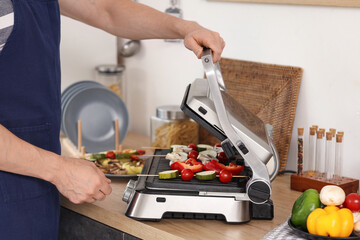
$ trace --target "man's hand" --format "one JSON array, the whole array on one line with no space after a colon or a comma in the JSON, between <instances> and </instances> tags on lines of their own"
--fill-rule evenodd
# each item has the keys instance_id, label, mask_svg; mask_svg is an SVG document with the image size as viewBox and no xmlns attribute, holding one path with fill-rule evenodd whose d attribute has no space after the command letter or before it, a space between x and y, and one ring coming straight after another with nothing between
<instances>
[{"instance_id":1,"label":"man's hand","mask_svg":"<svg viewBox=\"0 0 360 240\"><path fill-rule=\"evenodd\" d=\"M206 47L212 49L213 59L214 62L218 62L220 60L223 49L225 47L225 43L222 37L220 37L220 34L203 28L198 30L192 31L187 34L184 39L184 43L185 47L194 52L196 56L200 59L203 51L203 47Z\"/></svg>"},{"instance_id":2,"label":"man's hand","mask_svg":"<svg viewBox=\"0 0 360 240\"><path fill-rule=\"evenodd\" d=\"M94 163L89 162L85 160L72 158L62 158L62 161L60 169L53 182L56 186L61 194L68 198L72 202L76 204L87 202L92 203L98 200L104 200L106 196L110 194L112 190L110 184L111 180L105 177L104 173L96 167Z\"/></svg>"}]
</instances>

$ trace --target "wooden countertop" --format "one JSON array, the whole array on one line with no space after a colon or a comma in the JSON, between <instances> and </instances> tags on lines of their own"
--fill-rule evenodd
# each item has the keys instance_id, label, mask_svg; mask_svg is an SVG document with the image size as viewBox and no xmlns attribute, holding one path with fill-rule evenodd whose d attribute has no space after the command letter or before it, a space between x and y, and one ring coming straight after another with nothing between
<instances>
[{"instance_id":1,"label":"wooden countertop","mask_svg":"<svg viewBox=\"0 0 360 240\"><path fill-rule=\"evenodd\" d=\"M85 204L75 205L62 196L61 205L78 213L137 237L144 239L167 239L232 239L260 239L267 233L285 221L289 217L293 203L301 193L299 192L290 190L290 175L277 176L272 183L272 194L271 198L274 203L274 219L270 221L268 220L253 220L244 224L229 224L224 221L212 220L178 219L163 219L159 222L137 221L127 217L124 214L126 210L127 204L122 201L122 196L126 186L128 179L120 178L112 178L112 194L103 201L92 204ZM149 146L149 138L141 135L129 133L122 145L125 148L139 148L143 146ZM70 154L63 150L64 155Z\"/></svg>"}]
</instances>

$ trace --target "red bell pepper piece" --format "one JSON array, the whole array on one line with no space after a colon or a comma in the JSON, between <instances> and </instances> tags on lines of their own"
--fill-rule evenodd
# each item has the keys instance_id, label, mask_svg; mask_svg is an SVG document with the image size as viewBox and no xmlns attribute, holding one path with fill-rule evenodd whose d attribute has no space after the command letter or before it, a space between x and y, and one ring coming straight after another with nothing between
<instances>
[{"instance_id":1,"label":"red bell pepper piece","mask_svg":"<svg viewBox=\"0 0 360 240\"><path fill-rule=\"evenodd\" d=\"M216 171L217 176L223 168L224 169L225 169L225 165L220 163L216 160L211 160L211 161L204 165L204 169L207 171Z\"/></svg>"},{"instance_id":2,"label":"red bell pepper piece","mask_svg":"<svg viewBox=\"0 0 360 240\"><path fill-rule=\"evenodd\" d=\"M232 175L237 175L241 173L243 171L244 167L245 166L234 164L236 163L231 163L227 166L225 166L225 169L232 173Z\"/></svg>"},{"instance_id":3,"label":"red bell pepper piece","mask_svg":"<svg viewBox=\"0 0 360 240\"><path fill-rule=\"evenodd\" d=\"M189 159L183 162L175 162L170 166L172 170L177 170L180 172L184 169L189 169L194 173L199 172L203 170L203 166L201 162L199 162L195 159L193 158L189 158Z\"/></svg>"},{"instance_id":4,"label":"red bell pepper piece","mask_svg":"<svg viewBox=\"0 0 360 240\"><path fill-rule=\"evenodd\" d=\"M172 170L178 170L180 173L184 168L181 164L180 166L180 162L175 162L171 164L170 167Z\"/></svg>"}]
</instances>

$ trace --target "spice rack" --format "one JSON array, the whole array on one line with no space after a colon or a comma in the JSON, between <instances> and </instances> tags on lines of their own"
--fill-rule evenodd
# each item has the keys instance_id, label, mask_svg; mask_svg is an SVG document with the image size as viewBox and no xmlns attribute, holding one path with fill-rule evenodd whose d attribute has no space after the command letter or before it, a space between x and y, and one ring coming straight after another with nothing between
<instances>
[{"instance_id":1,"label":"spice rack","mask_svg":"<svg viewBox=\"0 0 360 240\"><path fill-rule=\"evenodd\" d=\"M359 188L359 180L345 177L341 177L341 178L335 181L319 178L314 178L314 177L311 172L304 171L302 175L294 174L291 175L291 189L294 190L303 192L304 191L310 188L315 189L319 192L325 185L336 185L340 187L345 191L346 195L351 194L349 193L357 192Z\"/></svg>"},{"instance_id":2,"label":"spice rack","mask_svg":"<svg viewBox=\"0 0 360 240\"><path fill-rule=\"evenodd\" d=\"M335 185L340 187L348 194L358 191L359 185L359 180L345 177L342 176L343 146L344 131L335 132L337 130L331 127L327 133L324 128L319 128L316 124L310 127L308 139L309 143L308 147L309 151L307 155L309 158L304 159L304 128L298 128L298 139L297 143L298 147L297 170L297 174L291 175L291 190L304 191L310 188L315 189L320 192L321 189L326 185ZM304 160L307 163L304 169Z\"/></svg>"}]
</instances>

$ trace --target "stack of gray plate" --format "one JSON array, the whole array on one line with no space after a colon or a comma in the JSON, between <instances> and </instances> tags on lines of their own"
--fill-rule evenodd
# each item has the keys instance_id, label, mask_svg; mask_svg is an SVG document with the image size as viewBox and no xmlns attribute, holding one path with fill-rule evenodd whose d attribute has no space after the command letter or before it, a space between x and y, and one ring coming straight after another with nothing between
<instances>
[{"instance_id":1,"label":"stack of gray plate","mask_svg":"<svg viewBox=\"0 0 360 240\"><path fill-rule=\"evenodd\" d=\"M65 136L66 136L71 140L74 145L77 145L77 124L78 120L82 120L82 145L85 146L86 152L99 152L114 149L115 145L115 120L118 119L119 123L119 142L121 143L127 134L129 123L129 117L127 109L122 99L116 94L99 83L92 81L80 81L71 85L64 90L61 97L62 106L62 122L61 129Z\"/></svg>"}]
</instances>

